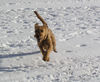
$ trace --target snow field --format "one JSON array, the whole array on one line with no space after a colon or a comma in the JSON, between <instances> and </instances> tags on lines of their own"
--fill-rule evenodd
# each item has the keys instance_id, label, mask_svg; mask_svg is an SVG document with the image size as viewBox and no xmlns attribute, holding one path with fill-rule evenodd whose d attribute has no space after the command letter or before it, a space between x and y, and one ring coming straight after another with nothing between
<instances>
[{"instance_id":1,"label":"snow field","mask_svg":"<svg viewBox=\"0 0 100 82\"><path fill-rule=\"evenodd\" d=\"M0 11L0 82L99 82L100 80L100 28L100 7L98 6L74 6L76 7L70 6L64 6L66 5L65 3L63 8L61 4L59 8L58 6L60 3L59 1L56 6L51 7L50 3L52 3L52 0L48 1L45 0L41 2L38 8L36 4L32 7L28 7L31 6L28 4L32 4L31 5L35 2L39 2L37 1L36 0L32 2L31 0L27 3L26 2L22 0L22 2L18 1L12 1L8 3L4 2L7 0L5 0L1 3L6 4L6 6L1 4ZM34 37L34 24L37 22L41 23L36 17L32 11L37 10L41 15L46 20L48 24L50 29L52 30L56 37L57 43L57 49L58 53L56 53L52 52L50 56L51 59L50 62L45 62L42 60L42 56L37 45L36 39ZM48 5L49 3L49 7L45 8L45 5L42 9L41 5L42 7L45 1ZM57 1L55 0L53 4ZM22 3L25 4L21 6ZM61 1L64 3L64 0Z\"/></svg>"}]
</instances>

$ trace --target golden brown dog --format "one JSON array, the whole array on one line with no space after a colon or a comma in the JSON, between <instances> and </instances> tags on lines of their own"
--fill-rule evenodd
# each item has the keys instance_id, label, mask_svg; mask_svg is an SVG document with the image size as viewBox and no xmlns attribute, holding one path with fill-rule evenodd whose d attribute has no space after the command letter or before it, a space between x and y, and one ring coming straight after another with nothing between
<instances>
[{"instance_id":1,"label":"golden brown dog","mask_svg":"<svg viewBox=\"0 0 100 82\"><path fill-rule=\"evenodd\" d=\"M45 61L49 61L49 55L52 50L55 52L57 52L56 49L56 41L54 35L50 29L49 29L47 24L44 20L37 12L38 11L34 11L34 12L36 15L40 20L43 24L42 26L39 26L37 22L35 25L35 33L34 37L36 37L37 41L39 47L41 52L42 52L44 62Z\"/></svg>"}]
</instances>

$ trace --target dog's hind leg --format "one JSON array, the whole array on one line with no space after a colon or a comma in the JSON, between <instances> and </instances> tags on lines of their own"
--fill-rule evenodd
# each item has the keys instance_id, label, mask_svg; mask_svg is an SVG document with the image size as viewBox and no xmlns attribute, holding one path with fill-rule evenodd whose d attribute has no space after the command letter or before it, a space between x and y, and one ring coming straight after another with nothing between
<instances>
[{"instance_id":1,"label":"dog's hind leg","mask_svg":"<svg viewBox=\"0 0 100 82\"><path fill-rule=\"evenodd\" d=\"M54 34L52 32L51 40L52 38L53 50L53 51L57 53L56 48L56 42Z\"/></svg>"}]
</instances>

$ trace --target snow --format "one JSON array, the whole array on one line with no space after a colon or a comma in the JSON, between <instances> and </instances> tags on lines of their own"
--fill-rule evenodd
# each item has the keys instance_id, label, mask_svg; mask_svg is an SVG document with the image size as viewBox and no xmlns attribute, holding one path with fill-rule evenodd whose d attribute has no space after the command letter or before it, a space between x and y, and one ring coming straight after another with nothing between
<instances>
[{"instance_id":1,"label":"snow","mask_svg":"<svg viewBox=\"0 0 100 82\"><path fill-rule=\"evenodd\" d=\"M0 82L100 82L100 5L100 0L47 0L3 0L1 1L0 2ZM36 39L34 37L34 24L37 22L41 23L36 17L34 13L32 11L37 10L40 14L47 22L49 26L49 27L53 32L55 35L57 43L57 49L58 53L51 52L50 57L50 62L45 62L42 60L42 56L39 49L37 45Z\"/></svg>"}]
</instances>

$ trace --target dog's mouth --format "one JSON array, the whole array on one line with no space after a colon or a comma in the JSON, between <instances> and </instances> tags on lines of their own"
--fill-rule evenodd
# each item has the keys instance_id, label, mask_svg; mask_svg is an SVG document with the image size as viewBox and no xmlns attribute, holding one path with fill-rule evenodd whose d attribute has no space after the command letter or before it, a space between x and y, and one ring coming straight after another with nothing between
<instances>
[{"instance_id":1,"label":"dog's mouth","mask_svg":"<svg viewBox=\"0 0 100 82\"><path fill-rule=\"evenodd\" d=\"M40 38L36 39L39 41L37 42L40 42Z\"/></svg>"},{"instance_id":2,"label":"dog's mouth","mask_svg":"<svg viewBox=\"0 0 100 82\"><path fill-rule=\"evenodd\" d=\"M41 42L42 40L42 36L40 36L36 34L35 36L38 42Z\"/></svg>"},{"instance_id":3,"label":"dog's mouth","mask_svg":"<svg viewBox=\"0 0 100 82\"><path fill-rule=\"evenodd\" d=\"M37 37L37 41L40 42L41 42L42 39L39 37Z\"/></svg>"}]
</instances>

